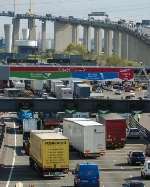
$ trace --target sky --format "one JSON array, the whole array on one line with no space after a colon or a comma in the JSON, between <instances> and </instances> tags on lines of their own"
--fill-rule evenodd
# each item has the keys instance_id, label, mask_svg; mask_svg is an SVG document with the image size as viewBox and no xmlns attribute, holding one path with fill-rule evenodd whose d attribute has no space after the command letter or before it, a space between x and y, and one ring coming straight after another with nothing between
<instances>
[{"instance_id":1,"label":"sky","mask_svg":"<svg viewBox=\"0 0 150 187\"><path fill-rule=\"evenodd\" d=\"M103 0L105 1L99 0L31 0L32 4L32 9L33 13L39 14L43 15L47 13L51 13L52 15L61 16L69 16L71 15L75 17L86 18L87 18L88 13L92 12L93 11L107 12L110 18L114 20L119 19L124 19L131 20L140 21L143 19L150 19L150 0ZM16 13L25 13L29 10L30 0L0 0L0 11L7 10L13 11L14 9L14 1L16 5ZM2 29L0 31L0 35L3 35L3 24L6 23L11 23L11 19L9 18L0 17L0 25ZM23 28L27 25L26 21L22 21ZM41 28L38 22L37 24L37 28Z\"/></svg>"}]
</instances>

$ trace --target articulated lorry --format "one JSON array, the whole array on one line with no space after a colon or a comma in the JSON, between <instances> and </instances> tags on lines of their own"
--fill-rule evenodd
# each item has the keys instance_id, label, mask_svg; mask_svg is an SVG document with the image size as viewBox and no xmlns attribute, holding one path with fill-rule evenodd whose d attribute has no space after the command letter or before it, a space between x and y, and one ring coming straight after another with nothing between
<instances>
[{"instance_id":1,"label":"articulated lorry","mask_svg":"<svg viewBox=\"0 0 150 187\"><path fill-rule=\"evenodd\" d=\"M40 175L44 177L51 176L61 176L68 172L69 170L69 142L68 138L67 138L60 133L56 133L52 131L48 131L40 130L41 131L36 130L35 131L31 131L30 136L30 155L29 160L30 166L38 171Z\"/></svg>"}]
</instances>

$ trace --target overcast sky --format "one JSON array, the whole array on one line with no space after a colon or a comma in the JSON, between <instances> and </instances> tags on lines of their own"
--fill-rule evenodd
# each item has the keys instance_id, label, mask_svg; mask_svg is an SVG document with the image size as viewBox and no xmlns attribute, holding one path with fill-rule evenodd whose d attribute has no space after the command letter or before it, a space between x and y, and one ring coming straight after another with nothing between
<instances>
[{"instance_id":1,"label":"overcast sky","mask_svg":"<svg viewBox=\"0 0 150 187\"><path fill-rule=\"evenodd\" d=\"M79 17L86 18L88 13L92 11L103 11L107 12L111 19L120 19L120 18L124 19L139 21L143 19L150 19L150 0L97 0L31 0L32 2L32 9L34 13L42 14L49 13L59 16L67 16L72 15L76 17ZM15 0L16 2L16 13L23 13L27 12L29 8L30 0ZM7 10L13 10L14 8L14 0L0 0L0 11ZM1 28L3 28L3 24L6 23L11 23L11 22L10 18L6 18L2 17L0 19L0 24ZM2 29L1 31L0 29L0 34L3 33ZM22 23L25 24L25 21Z\"/></svg>"}]
</instances>

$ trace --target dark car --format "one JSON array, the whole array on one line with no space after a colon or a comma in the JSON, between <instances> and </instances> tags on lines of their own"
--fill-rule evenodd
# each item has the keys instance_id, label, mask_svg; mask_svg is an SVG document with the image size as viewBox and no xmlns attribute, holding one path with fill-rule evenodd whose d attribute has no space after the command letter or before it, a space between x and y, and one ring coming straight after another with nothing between
<instances>
[{"instance_id":1,"label":"dark car","mask_svg":"<svg viewBox=\"0 0 150 187\"><path fill-rule=\"evenodd\" d=\"M80 163L82 164L77 164L74 174L75 175L74 182L74 186L77 187L100 187L100 182L99 178L100 180L98 165L93 163Z\"/></svg>"},{"instance_id":2,"label":"dark car","mask_svg":"<svg viewBox=\"0 0 150 187\"><path fill-rule=\"evenodd\" d=\"M128 182L127 182L123 184L122 183L122 187L145 187L145 184L143 182L137 181L130 181Z\"/></svg>"},{"instance_id":3,"label":"dark car","mask_svg":"<svg viewBox=\"0 0 150 187\"><path fill-rule=\"evenodd\" d=\"M128 164L132 165L135 164L144 164L145 160L145 156L143 152L141 151L132 151L130 152L129 152L128 157L127 161L128 159Z\"/></svg>"}]
</instances>

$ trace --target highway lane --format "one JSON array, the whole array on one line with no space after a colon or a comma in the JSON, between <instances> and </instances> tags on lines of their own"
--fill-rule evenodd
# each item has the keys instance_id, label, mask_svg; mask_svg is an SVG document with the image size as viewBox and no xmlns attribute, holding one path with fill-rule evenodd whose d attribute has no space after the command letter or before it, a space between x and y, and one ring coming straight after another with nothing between
<instances>
[{"instance_id":1,"label":"highway lane","mask_svg":"<svg viewBox=\"0 0 150 187\"><path fill-rule=\"evenodd\" d=\"M141 180L140 175L140 166L128 166L126 158L127 158L127 153L131 150L144 150L144 140L137 140L136 142L130 141L127 144L124 149L116 150L108 150L104 156L97 159L92 159L86 160L82 158L81 160L77 152L71 152L70 163L70 168L74 168L77 162L96 162L101 168L101 187L120 187L122 183L123 183L125 179L137 179ZM73 186L73 177L71 173L65 177L58 179L54 179L50 178L44 179L38 176L38 174L29 167L28 156L24 155L22 148L22 137L21 133L16 135L17 142L16 149L15 164L13 170L9 187L14 187L16 182L22 181L25 187L29 187L29 184L33 184L37 187L46 187L50 186L55 187L69 187ZM0 186L6 187L10 171L13 158L14 144L14 137L15 139L14 131L12 123L8 123L8 127L7 142L5 149L4 165L1 167L0 172L2 173L0 177ZM146 187L150 187L150 181L146 180Z\"/></svg>"}]
</instances>

